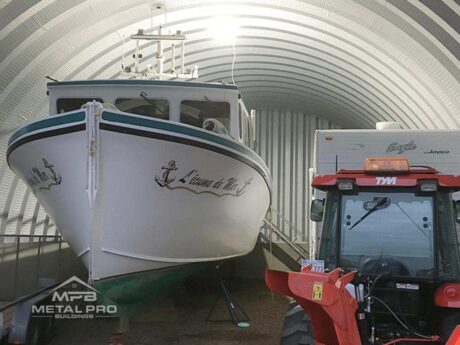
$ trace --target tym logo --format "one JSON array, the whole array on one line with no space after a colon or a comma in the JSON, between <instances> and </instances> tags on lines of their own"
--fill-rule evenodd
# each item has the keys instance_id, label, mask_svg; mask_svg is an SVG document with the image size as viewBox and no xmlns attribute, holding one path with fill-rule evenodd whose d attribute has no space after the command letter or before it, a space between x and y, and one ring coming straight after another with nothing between
<instances>
[{"instance_id":1,"label":"tym logo","mask_svg":"<svg viewBox=\"0 0 460 345\"><path fill-rule=\"evenodd\" d=\"M376 185L395 185L397 181L397 178L395 177L376 177Z\"/></svg>"}]
</instances>

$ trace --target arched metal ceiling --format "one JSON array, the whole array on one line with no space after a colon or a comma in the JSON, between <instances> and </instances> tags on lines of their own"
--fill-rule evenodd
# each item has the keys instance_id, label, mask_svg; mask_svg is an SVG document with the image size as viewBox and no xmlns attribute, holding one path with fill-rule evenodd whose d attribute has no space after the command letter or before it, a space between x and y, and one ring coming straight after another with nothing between
<instances>
[{"instance_id":1,"label":"arched metal ceiling","mask_svg":"<svg viewBox=\"0 0 460 345\"><path fill-rule=\"evenodd\" d=\"M187 63L200 66L200 79L204 81L231 80L232 45L217 44L209 30L210 21L223 15L231 18L239 27L236 43L236 59L234 77L248 105L257 109L283 109L300 110L328 119L345 127L372 128L376 121L389 120L399 121L405 128L460 128L460 0L242 0L228 1L162 0L166 12L154 9L158 1L132 0L128 1L104 0L0 0L0 210L2 217L0 232L15 232L32 222L42 222L45 230L49 221L23 184L15 179L5 164L6 142L11 131L26 122L47 115L46 74L61 80L113 77L119 75L122 38L142 28L148 29L152 20L154 28L167 17L166 29L184 31L188 38L186 49Z\"/></svg>"}]
</instances>

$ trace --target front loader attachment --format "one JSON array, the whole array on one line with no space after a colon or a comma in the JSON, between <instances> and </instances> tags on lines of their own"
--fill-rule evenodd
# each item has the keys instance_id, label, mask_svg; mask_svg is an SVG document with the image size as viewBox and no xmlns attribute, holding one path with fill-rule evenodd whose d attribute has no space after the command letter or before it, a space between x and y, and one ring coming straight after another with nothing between
<instances>
[{"instance_id":1,"label":"front loader attachment","mask_svg":"<svg viewBox=\"0 0 460 345\"><path fill-rule=\"evenodd\" d=\"M346 289L346 285L353 280L355 273L353 272L341 276L341 270L337 269L329 273L321 273L311 271L311 267L307 267L300 272L284 272L272 270L267 270L265 277L267 286L275 292L293 297L310 317L311 319L317 345L362 345L355 317L355 314L358 306L357 302Z\"/></svg>"},{"instance_id":2,"label":"front loader attachment","mask_svg":"<svg viewBox=\"0 0 460 345\"><path fill-rule=\"evenodd\" d=\"M342 269L336 269L329 273L312 272L310 265L299 272L287 272L271 270L266 271L265 278L267 286L272 290L280 294L293 297L311 319L316 345L362 345L356 318L358 303L346 287L354 278L356 272L351 272L342 276ZM432 336L421 338L399 338L385 343L382 345L390 345L402 343L440 343L440 336ZM451 335L445 345L460 345L460 324Z\"/></svg>"},{"instance_id":3,"label":"front loader attachment","mask_svg":"<svg viewBox=\"0 0 460 345\"><path fill-rule=\"evenodd\" d=\"M447 345L460 345L460 325L457 325L456 327L449 338L449 339L446 344Z\"/></svg>"}]
</instances>

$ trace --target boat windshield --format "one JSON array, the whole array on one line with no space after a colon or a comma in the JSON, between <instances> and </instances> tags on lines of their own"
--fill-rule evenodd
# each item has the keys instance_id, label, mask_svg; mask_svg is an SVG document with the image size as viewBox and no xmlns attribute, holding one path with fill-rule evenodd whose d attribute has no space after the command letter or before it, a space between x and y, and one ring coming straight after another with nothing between
<instances>
[{"instance_id":1,"label":"boat windshield","mask_svg":"<svg viewBox=\"0 0 460 345\"><path fill-rule=\"evenodd\" d=\"M220 134L228 134L230 126L230 104L226 102L204 101L188 100L184 100L181 104L180 122L186 124L193 126L207 129Z\"/></svg>"},{"instance_id":2,"label":"boat windshield","mask_svg":"<svg viewBox=\"0 0 460 345\"><path fill-rule=\"evenodd\" d=\"M91 102L94 100L100 103L103 103L103 100L99 98L59 98L57 101L57 113L63 113L81 109L86 103Z\"/></svg>"},{"instance_id":3,"label":"boat windshield","mask_svg":"<svg viewBox=\"0 0 460 345\"><path fill-rule=\"evenodd\" d=\"M121 111L149 117L167 120L169 119L169 104L168 100L164 99L158 99L148 98L145 96L141 98L118 98L115 102L115 106Z\"/></svg>"}]
</instances>

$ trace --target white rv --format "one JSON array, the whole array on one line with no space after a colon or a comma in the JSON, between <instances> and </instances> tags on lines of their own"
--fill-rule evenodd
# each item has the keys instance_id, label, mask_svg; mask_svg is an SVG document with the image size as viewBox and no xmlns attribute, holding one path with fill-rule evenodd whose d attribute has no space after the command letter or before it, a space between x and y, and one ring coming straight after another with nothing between
<instances>
[{"instance_id":1,"label":"white rv","mask_svg":"<svg viewBox=\"0 0 460 345\"><path fill-rule=\"evenodd\" d=\"M460 174L460 130L317 130L315 141L315 175L334 174L340 169L362 169L365 158L372 157L406 157L412 165L429 166L442 173L456 175Z\"/></svg>"}]
</instances>

